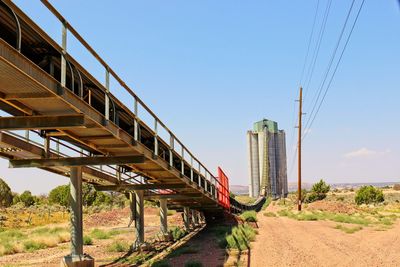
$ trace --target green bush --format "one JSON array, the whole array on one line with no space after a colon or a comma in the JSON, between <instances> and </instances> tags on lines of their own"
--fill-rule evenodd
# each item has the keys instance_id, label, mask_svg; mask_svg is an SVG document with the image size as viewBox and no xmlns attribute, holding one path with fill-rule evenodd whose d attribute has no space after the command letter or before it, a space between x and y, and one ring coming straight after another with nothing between
<instances>
[{"instance_id":1,"label":"green bush","mask_svg":"<svg viewBox=\"0 0 400 267\"><path fill-rule=\"evenodd\" d=\"M25 205L25 207L33 206L31 205L35 204L35 200L30 191L24 191L19 197L20 201Z\"/></svg>"},{"instance_id":2,"label":"green bush","mask_svg":"<svg viewBox=\"0 0 400 267\"><path fill-rule=\"evenodd\" d=\"M252 227L247 224L243 224L245 225L240 225L237 227L232 228L232 230L231 234L227 235L225 239L226 239L226 243L228 248L232 249L247 250L250 246L250 242L254 241L257 233Z\"/></svg>"},{"instance_id":3,"label":"green bush","mask_svg":"<svg viewBox=\"0 0 400 267\"><path fill-rule=\"evenodd\" d=\"M97 239L109 239L111 236L111 234L103 230L95 228L91 232L91 236L92 236Z\"/></svg>"},{"instance_id":4,"label":"green bush","mask_svg":"<svg viewBox=\"0 0 400 267\"><path fill-rule=\"evenodd\" d=\"M356 192L355 198L355 202L359 205L364 204L379 203L384 201L384 196L382 190L374 187L375 186L363 186Z\"/></svg>"},{"instance_id":5,"label":"green bush","mask_svg":"<svg viewBox=\"0 0 400 267\"><path fill-rule=\"evenodd\" d=\"M91 237L86 235L83 237L83 244L86 245L93 245L93 241Z\"/></svg>"},{"instance_id":6,"label":"green bush","mask_svg":"<svg viewBox=\"0 0 400 267\"><path fill-rule=\"evenodd\" d=\"M125 252L129 251L129 244L127 242L115 241L113 243L108 246L107 251L112 252Z\"/></svg>"},{"instance_id":7,"label":"green bush","mask_svg":"<svg viewBox=\"0 0 400 267\"><path fill-rule=\"evenodd\" d=\"M58 204L65 207L69 207L70 199L70 186L68 185L61 185L51 190L48 197L50 203L53 204Z\"/></svg>"},{"instance_id":8,"label":"green bush","mask_svg":"<svg viewBox=\"0 0 400 267\"><path fill-rule=\"evenodd\" d=\"M267 197L269 198L266 198L266 200L262 207L262 210L264 210L270 205L272 200L271 197Z\"/></svg>"},{"instance_id":9,"label":"green bush","mask_svg":"<svg viewBox=\"0 0 400 267\"><path fill-rule=\"evenodd\" d=\"M84 182L83 184L82 182L82 204L87 207L92 205L96 199L97 195L98 192L95 189L93 185L89 184Z\"/></svg>"},{"instance_id":10,"label":"green bush","mask_svg":"<svg viewBox=\"0 0 400 267\"><path fill-rule=\"evenodd\" d=\"M29 241L24 242L24 249L29 252L32 252L40 249L44 249L48 247L47 246L46 244L42 242L38 242L29 240Z\"/></svg>"},{"instance_id":11,"label":"green bush","mask_svg":"<svg viewBox=\"0 0 400 267\"><path fill-rule=\"evenodd\" d=\"M112 200L110 194L103 192L100 191L96 193L96 198L93 203L93 205L97 206L104 205L112 205Z\"/></svg>"},{"instance_id":12,"label":"green bush","mask_svg":"<svg viewBox=\"0 0 400 267\"><path fill-rule=\"evenodd\" d=\"M247 211L243 212L240 216L244 221L249 222L257 222L257 213L254 211Z\"/></svg>"},{"instance_id":13,"label":"green bush","mask_svg":"<svg viewBox=\"0 0 400 267\"><path fill-rule=\"evenodd\" d=\"M12 204L13 200L13 196L10 188L6 182L0 178L0 207L8 207Z\"/></svg>"},{"instance_id":14,"label":"green bush","mask_svg":"<svg viewBox=\"0 0 400 267\"><path fill-rule=\"evenodd\" d=\"M185 230L178 227L175 227L170 230L170 231L172 235L174 241L178 240L185 236L186 235L186 231Z\"/></svg>"},{"instance_id":15,"label":"green bush","mask_svg":"<svg viewBox=\"0 0 400 267\"><path fill-rule=\"evenodd\" d=\"M326 198L326 194L329 192L330 188L329 184L328 186L321 178L321 180L313 185L310 193L306 196L305 201L306 203L310 203L315 201L324 199Z\"/></svg>"}]
</instances>

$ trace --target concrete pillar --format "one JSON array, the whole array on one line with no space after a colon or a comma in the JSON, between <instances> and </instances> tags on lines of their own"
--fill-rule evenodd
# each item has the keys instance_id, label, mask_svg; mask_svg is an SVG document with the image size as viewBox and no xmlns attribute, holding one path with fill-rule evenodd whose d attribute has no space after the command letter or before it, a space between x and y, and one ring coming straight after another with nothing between
<instances>
[{"instance_id":1,"label":"concrete pillar","mask_svg":"<svg viewBox=\"0 0 400 267\"><path fill-rule=\"evenodd\" d=\"M199 213L199 211L195 211L193 220L194 220L195 227L196 226L200 226Z\"/></svg>"},{"instance_id":2,"label":"concrete pillar","mask_svg":"<svg viewBox=\"0 0 400 267\"><path fill-rule=\"evenodd\" d=\"M83 255L83 240L82 217L82 167L71 167L70 172L70 187L71 223L71 255L66 256L62 261L61 266L94 266L94 259L87 255Z\"/></svg>"},{"instance_id":3,"label":"concrete pillar","mask_svg":"<svg viewBox=\"0 0 400 267\"><path fill-rule=\"evenodd\" d=\"M137 238L136 243L136 245L140 245L140 244L144 243L144 194L143 190L136 190L135 192L136 204L136 208L135 225Z\"/></svg>"},{"instance_id":4,"label":"concrete pillar","mask_svg":"<svg viewBox=\"0 0 400 267\"><path fill-rule=\"evenodd\" d=\"M189 207L184 207L184 211L183 216L184 214L183 218L184 216L184 225L186 230L189 231L190 229L190 220L189 222L190 212Z\"/></svg>"},{"instance_id":5,"label":"concrete pillar","mask_svg":"<svg viewBox=\"0 0 400 267\"><path fill-rule=\"evenodd\" d=\"M160 221L161 229L160 229L163 234L166 235L168 234L167 213L167 199L160 199Z\"/></svg>"}]
</instances>

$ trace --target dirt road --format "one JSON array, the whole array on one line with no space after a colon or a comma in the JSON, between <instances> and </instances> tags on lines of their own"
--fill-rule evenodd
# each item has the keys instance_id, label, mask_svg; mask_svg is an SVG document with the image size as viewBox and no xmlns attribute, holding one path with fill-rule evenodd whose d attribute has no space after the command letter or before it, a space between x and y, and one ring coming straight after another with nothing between
<instances>
[{"instance_id":1,"label":"dirt road","mask_svg":"<svg viewBox=\"0 0 400 267\"><path fill-rule=\"evenodd\" d=\"M393 228L385 231L377 231L367 227L360 231L352 234L348 234L334 228L338 223L323 221L298 221L284 217L265 217L261 211L258 215L259 223L259 234L255 243L252 243L250 262L250 267L267 266L377 266L400 266L400 225L398 221ZM268 209L272 211L274 208L270 206Z\"/></svg>"}]
</instances>

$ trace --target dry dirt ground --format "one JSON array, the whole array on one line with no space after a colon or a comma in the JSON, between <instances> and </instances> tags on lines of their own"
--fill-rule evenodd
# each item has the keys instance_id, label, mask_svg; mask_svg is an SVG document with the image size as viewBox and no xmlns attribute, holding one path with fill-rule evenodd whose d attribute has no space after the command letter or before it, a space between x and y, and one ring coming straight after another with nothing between
<instances>
[{"instance_id":1,"label":"dry dirt ground","mask_svg":"<svg viewBox=\"0 0 400 267\"><path fill-rule=\"evenodd\" d=\"M90 233L91 229L98 228L106 231L115 230L121 231L122 233L111 239L99 240L101 239L93 239L93 245L84 246L84 252L90 255L96 259L96 266L110 264L113 260L123 256L126 252L111 252L107 251L107 247L115 240L124 241L131 244L135 241L134 227L127 228L129 220L129 210L126 208L120 211L120 209L93 214L88 216L84 215L84 231ZM56 247L38 250L31 253L19 253L11 255L0 256L0 266L50 266L60 266L61 259L66 255L70 253L70 242L60 244ZM158 209L147 207L145 210L145 239L148 240L153 238L159 231L160 225L158 213ZM183 224L180 212L168 217L169 226L182 226ZM68 226L65 223L53 226Z\"/></svg>"},{"instance_id":2,"label":"dry dirt ground","mask_svg":"<svg viewBox=\"0 0 400 267\"><path fill-rule=\"evenodd\" d=\"M259 232L250 252L250 266L254 267L265 266L377 266L400 266L400 224L398 220L392 228L385 231L377 231L371 228L366 227L361 231L351 234L345 233L334 228L337 223L328 221L299 221L284 217L265 217L262 211L258 214L259 226ZM277 206L269 206L266 211L277 212Z\"/></svg>"}]
</instances>

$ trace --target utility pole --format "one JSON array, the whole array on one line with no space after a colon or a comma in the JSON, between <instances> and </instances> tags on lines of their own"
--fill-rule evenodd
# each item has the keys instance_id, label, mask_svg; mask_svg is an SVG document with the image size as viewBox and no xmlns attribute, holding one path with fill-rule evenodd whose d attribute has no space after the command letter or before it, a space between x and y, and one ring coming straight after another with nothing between
<instances>
[{"instance_id":1,"label":"utility pole","mask_svg":"<svg viewBox=\"0 0 400 267\"><path fill-rule=\"evenodd\" d=\"M302 109L302 102L303 104L302 93L303 89L304 88L300 87L299 100L299 108L298 127L298 211L301 211L302 201L301 202L302 197L301 188L302 188L301 183L301 143L302 133L302 114L303 116Z\"/></svg>"}]
</instances>

